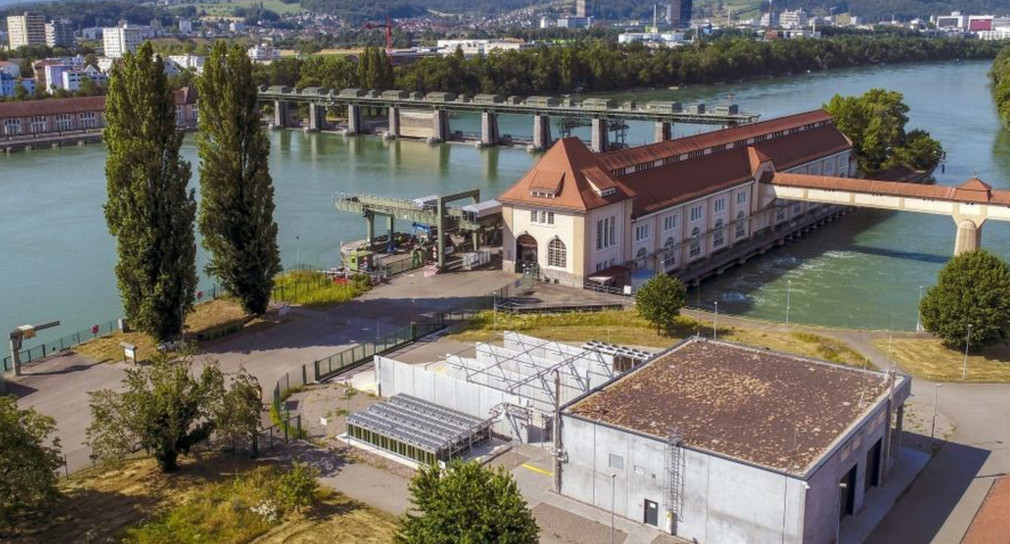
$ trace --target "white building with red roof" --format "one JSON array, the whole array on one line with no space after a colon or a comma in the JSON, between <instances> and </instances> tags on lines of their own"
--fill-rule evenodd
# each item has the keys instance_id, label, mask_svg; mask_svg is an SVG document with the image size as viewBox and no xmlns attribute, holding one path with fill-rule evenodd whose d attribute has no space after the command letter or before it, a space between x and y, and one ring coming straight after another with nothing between
<instances>
[{"instance_id":1,"label":"white building with red roof","mask_svg":"<svg viewBox=\"0 0 1010 544\"><path fill-rule=\"evenodd\" d=\"M581 287L587 279L611 280L637 269L660 273L675 273L700 266L707 260L801 223L824 211L827 205L783 202L762 191L758 182L768 172L789 172L847 177L854 173L850 142L832 123L829 114L820 110L648 145L595 154L577 137L558 140L524 176L498 198L503 203L505 267L517 271L536 269L543 279Z\"/></svg>"}]
</instances>

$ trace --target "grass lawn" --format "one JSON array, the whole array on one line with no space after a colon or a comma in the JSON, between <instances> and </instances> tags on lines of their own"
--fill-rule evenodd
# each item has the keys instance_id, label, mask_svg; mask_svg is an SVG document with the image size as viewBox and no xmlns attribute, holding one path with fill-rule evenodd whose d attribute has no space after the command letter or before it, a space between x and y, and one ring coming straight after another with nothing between
<instances>
[{"instance_id":1,"label":"grass lawn","mask_svg":"<svg viewBox=\"0 0 1010 544\"><path fill-rule=\"evenodd\" d=\"M123 542L130 544L192 543L221 544L265 544L330 542L341 544L360 542L391 542L396 523L394 518L328 490L320 490L316 503L309 511L268 520L251 510L269 499L264 494L279 473L279 469L238 456L205 455L202 460L183 458L181 471L171 475L161 474L151 459L132 461L117 469L94 469L75 474L61 483L63 496L50 515L16 527L13 535L1 535L3 542L13 544L44 543Z\"/></svg>"},{"instance_id":2,"label":"grass lawn","mask_svg":"<svg viewBox=\"0 0 1010 544\"><path fill-rule=\"evenodd\" d=\"M284 273L276 278L273 298L293 304L315 306L339 303L348 301L361 295L369 289L368 280L365 276L346 283L335 282L330 276L320 272L304 270L295 270Z\"/></svg>"},{"instance_id":3,"label":"grass lawn","mask_svg":"<svg viewBox=\"0 0 1010 544\"><path fill-rule=\"evenodd\" d=\"M101 362L114 362L123 360L123 349L119 344L124 341L136 345L138 360L145 360L155 352L157 344L146 334L138 332L114 332L113 334L86 342L74 348L75 352ZM198 333L246 320L248 316L238 303L226 298L221 298L195 305L186 320L187 332Z\"/></svg>"},{"instance_id":4,"label":"grass lawn","mask_svg":"<svg viewBox=\"0 0 1010 544\"><path fill-rule=\"evenodd\" d=\"M278 0L244 0L233 0L213 3L205 2L190 2L181 4L173 5L172 8L191 6L195 7L198 13L202 10L209 16L213 18L222 17L228 17L232 16L233 8L239 7L246 8L262 5L266 9L282 15L285 14L296 14L302 11L300 2L296 2L292 4L286 4Z\"/></svg>"},{"instance_id":5,"label":"grass lawn","mask_svg":"<svg viewBox=\"0 0 1010 544\"><path fill-rule=\"evenodd\" d=\"M990 347L968 357L967 379L962 381L962 371L964 360L964 351L946 349L938 339L901 338L892 340L884 339L873 340L872 345L883 354L888 355L900 366L917 377L940 382L973 382L978 383L1010 381L1010 342Z\"/></svg>"},{"instance_id":6,"label":"grass lawn","mask_svg":"<svg viewBox=\"0 0 1010 544\"><path fill-rule=\"evenodd\" d=\"M698 321L682 315L669 335L657 333L656 328L639 316L635 310L614 310L593 313L542 314L511 315L499 313L496 321L493 312L484 312L458 333L452 335L451 339L463 342L490 341L498 338L501 331L511 330L561 342L579 342L598 340L624 345L657 348L668 347L699 330ZM863 365L867 363L864 357L844 344L833 339L806 332L783 332L741 327L719 327L718 339L851 365ZM711 324L701 324L701 334L711 335Z\"/></svg>"}]
</instances>

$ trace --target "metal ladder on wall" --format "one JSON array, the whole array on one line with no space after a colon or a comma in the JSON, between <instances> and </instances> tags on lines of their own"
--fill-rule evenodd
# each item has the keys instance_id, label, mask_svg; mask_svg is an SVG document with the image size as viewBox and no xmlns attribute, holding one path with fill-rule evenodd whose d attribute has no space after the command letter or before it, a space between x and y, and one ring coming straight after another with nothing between
<instances>
[{"instance_id":1,"label":"metal ladder on wall","mask_svg":"<svg viewBox=\"0 0 1010 544\"><path fill-rule=\"evenodd\" d=\"M666 481L666 507L674 523L673 528L676 533L676 523L679 519L681 511L682 467L682 437L676 429L671 429L668 436L665 459Z\"/></svg>"}]
</instances>

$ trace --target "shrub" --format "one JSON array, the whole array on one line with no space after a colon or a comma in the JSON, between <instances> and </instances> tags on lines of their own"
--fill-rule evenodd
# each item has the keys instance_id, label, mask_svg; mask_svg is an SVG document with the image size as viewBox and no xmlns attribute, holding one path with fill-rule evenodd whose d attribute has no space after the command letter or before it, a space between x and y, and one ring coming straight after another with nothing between
<instances>
[{"instance_id":1,"label":"shrub","mask_svg":"<svg viewBox=\"0 0 1010 544\"><path fill-rule=\"evenodd\" d=\"M275 494L278 504L287 511L301 512L302 509L312 504L318 487L318 471L306 464L295 461L289 471L280 477Z\"/></svg>"}]
</instances>

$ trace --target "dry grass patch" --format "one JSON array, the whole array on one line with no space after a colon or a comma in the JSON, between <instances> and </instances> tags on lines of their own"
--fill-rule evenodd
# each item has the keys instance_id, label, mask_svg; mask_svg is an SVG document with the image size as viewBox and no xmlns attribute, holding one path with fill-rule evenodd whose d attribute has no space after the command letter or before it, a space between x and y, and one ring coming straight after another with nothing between
<instances>
[{"instance_id":1,"label":"dry grass patch","mask_svg":"<svg viewBox=\"0 0 1010 544\"><path fill-rule=\"evenodd\" d=\"M162 474L151 459L129 461L120 468L87 470L65 479L61 485L64 495L50 514L17 527L13 533L0 535L0 540L6 544L65 544L119 542L153 544L183 543L220 544L372 543L391 542L397 519L329 490L320 490L314 506L300 514L291 514L267 521L250 511L262 498L262 490L280 470L268 463L258 463L245 457L214 454L201 459L185 458L181 461L181 471L170 475Z\"/></svg>"},{"instance_id":2,"label":"dry grass patch","mask_svg":"<svg viewBox=\"0 0 1010 544\"><path fill-rule=\"evenodd\" d=\"M120 342L127 342L137 346L137 357L139 361L147 360L157 352L157 343L145 333L116 331L109 335L85 342L72 349L76 353L88 357L100 362L118 362L123 360L123 349ZM225 298L221 298L195 305L186 320L186 328L189 333L198 334L232 324L240 324L249 320L249 316L236 301Z\"/></svg>"},{"instance_id":3,"label":"dry grass patch","mask_svg":"<svg viewBox=\"0 0 1010 544\"><path fill-rule=\"evenodd\" d=\"M242 308L240 304L228 298L219 298L201 304L197 304L186 318L186 332L197 334L231 324L246 321L250 317Z\"/></svg>"},{"instance_id":4,"label":"dry grass patch","mask_svg":"<svg viewBox=\"0 0 1010 544\"><path fill-rule=\"evenodd\" d=\"M872 345L880 352L890 357L904 369L917 377L939 382L960 382L987 383L1010 382L1010 342L990 347L968 357L967 379L962 381L962 370L964 362L964 352L945 348L939 339L900 338L892 340L880 339L872 341Z\"/></svg>"},{"instance_id":5,"label":"dry grass patch","mask_svg":"<svg viewBox=\"0 0 1010 544\"><path fill-rule=\"evenodd\" d=\"M496 340L505 329L562 342L581 342L596 340L631 346L665 348L688 336L698 333L711 337L712 329L711 322L704 323L683 315L679 317L673 329L666 334L658 333L654 327L633 309L585 313L543 314L512 314L483 312L467 324L461 331L450 336L452 340L463 342L484 342ZM722 340L850 365L861 366L869 363L865 357L837 340L806 332L768 330L764 327L719 327L718 337Z\"/></svg>"}]
</instances>

